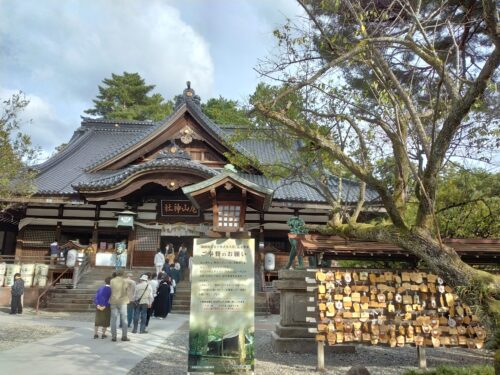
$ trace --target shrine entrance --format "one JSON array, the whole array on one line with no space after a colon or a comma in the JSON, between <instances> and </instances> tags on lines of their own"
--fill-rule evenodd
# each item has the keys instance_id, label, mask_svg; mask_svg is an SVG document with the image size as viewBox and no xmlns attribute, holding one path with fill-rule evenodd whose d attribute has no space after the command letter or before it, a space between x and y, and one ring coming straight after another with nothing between
<instances>
[{"instance_id":1,"label":"shrine entrance","mask_svg":"<svg viewBox=\"0 0 500 375\"><path fill-rule=\"evenodd\" d=\"M161 236L160 240L160 244L162 251L166 246L169 242L173 245L176 256L177 254L180 246L184 243L188 250L188 254L192 257L193 246L193 242L194 238L197 238L194 236Z\"/></svg>"}]
</instances>

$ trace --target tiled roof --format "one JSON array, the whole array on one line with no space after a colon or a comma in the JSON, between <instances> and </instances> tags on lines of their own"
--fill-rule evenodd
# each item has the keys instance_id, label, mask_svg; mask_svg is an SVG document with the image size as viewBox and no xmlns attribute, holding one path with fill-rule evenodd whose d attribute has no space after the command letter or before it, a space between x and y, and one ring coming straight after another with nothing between
<instances>
[{"instance_id":1,"label":"tiled roof","mask_svg":"<svg viewBox=\"0 0 500 375\"><path fill-rule=\"evenodd\" d=\"M84 191L99 190L116 186L130 176L142 171L161 170L167 168L170 170L193 170L197 172L200 172L208 177L216 176L218 172L215 169L209 168L199 163L183 158L160 158L140 164L132 165L102 178L94 179L90 181L82 182L72 185L75 189Z\"/></svg>"},{"instance_id":2,"label":"tiled roof","mask_svg":"<svg viewBox=\"0 0 500 375\"><path fill-rule=\"evenodd\" d=\"M261 175L243 174L244 178L257 184L274 190L273 200L278 201L287 201L325 203L326 202L322 195L312 187L314 183L308 184L298 181L289 181L285 180L275 181ZM359 184L343 178L342 183L342 201L346 203L352 203L357 202L359 193ZM378 194L372 189L366 188L365 199L368 202L375 202L378 198ZM333 194L338 192L338 178L332 176L330 180Z\"/></svg>"},{"instance_id":3,"label":"tiled roof","mask_svg":"<svg viewBox=\"0 0 500 375\"><path fill-rule=\"evenodd\" d=\"M186 109L212 136L228 148L233 147L243 155L258 158L261 164L294 163L290 151L281 149L270 141L253 139L241 140L234 146L231 141L235 128L217 125L203 113L198 102L189 97L185 96L171 115L159 122L93 119L84 119L80 128L76 130L72 138L65 149L37 167L39 174L35 181L38 188L37 194L57 195L76 194L78 189L87 190L94 190L115 185L137 172L150 169L174 168L190 168L210 176L215 176L219 170L211 169L195 161L180 159L157 159L141 164L129 166L121 170L89 172L99 166L124 152L131 147L155 135L154 131L159 131L161 127L168 126L170 121ZM298 181L291 182L287 181L275 182L261 175L241 174L244 178L261 186L274 189L274 200L283 201L310 202L325 203L325 199L312 187ZM342 200L346 202L356 202L359 190L358 183L343 179ZM378 195L371 188L366 189L366 198L368 202L377 200ZM334 194L338 189L338 178L331 177L331 187Z\"/></svg>"},{"instance_id":4,"label":"tiled roof","mask_svg":"<svg viewBox=\"0 0 500 375\"><path fill-rule=\"evenodd\" d=\"M99 158L95 160L91 164L86 167L87 170L90 170L94 168L116 156L133 146L146 137L159 127L164 122L174 115L174 113L169 116L162 122L141 122L141 132L137 133L136 137L132 137L118 147L115 148L104 154ZM127 127L131 125L138 124L138 122L124 123L123 124L126 125L122 127ZM114 124L114 122L105 122L108 124Z\"/></svg>"},{"instance_id":5,"label":"tiled roof","mask_svg":"<svg viewBox=\"0 0 500 375\"><path fill-rule=\"evenodd\" d=\"M35 181L38 188L37 194L75 194L72 184L87 182L113 172L86 173L86 169L100 159L136 139L148 131L151 125L143 125L139 126L131 125L115 127L114 124L86 123L82 124L64 150L55 155L44 163L37 166L39 173Z\"/></svg>"}]
</instances>

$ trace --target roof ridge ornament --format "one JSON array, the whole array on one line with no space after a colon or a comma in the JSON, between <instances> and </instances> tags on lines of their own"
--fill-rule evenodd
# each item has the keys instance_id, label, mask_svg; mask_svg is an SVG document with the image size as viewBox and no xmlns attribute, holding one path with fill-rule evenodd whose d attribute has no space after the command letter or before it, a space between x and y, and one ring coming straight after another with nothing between
<instances>
[{"instance_id":1,"label":"roof ridge ornament","mask_svg":"<svg viewBox=\"0 0 500 375\"><path fill-rule=\"evenodd\" d=\"M191 88L191 81L187 81L186 84L187 87L184 90L182 95L177 95L175 99L175 108L177 108L183 104L188 102L189 101L195 104L196 105L201 106L201 100L200 96L196 95L195 90Z\"/></svg>"},{"instance_id":2,"label":"roof ridge ornament","mask_svg":"<svg viewBox=\"0 0 500 375\"><path fill-rule=\"evenodd\" d=\"M238 174L238 172L234 165L232 164L225 164L224 166L224 170L230 172L237 174Z\"/></svg>"},{"instance_id":3,"label":"roof ridge ornament","mask_svg":"<svg viewBox=\"0 0 500 375\"><path fill-rule=\"evenodd\" d=\"M170 140L168 144L158 153L155 159L157 160L159 159L174 158L178 158L182 159L191 160L191 156L189 154L176 144L175 140Z\"/></svg>"}]
</instances>

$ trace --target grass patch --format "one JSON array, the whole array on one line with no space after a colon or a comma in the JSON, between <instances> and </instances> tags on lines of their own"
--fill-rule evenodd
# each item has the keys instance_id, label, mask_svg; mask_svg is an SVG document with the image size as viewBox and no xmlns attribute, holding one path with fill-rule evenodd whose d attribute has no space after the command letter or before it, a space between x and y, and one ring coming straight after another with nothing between
<instances>
[{"instance_id":1,"label":"grass patch","mask_svg":"<svg viewBox=\"0 0 500 375\"><path fill-rule=\"evenodd\" d=\"M444 365L446 366L440 366L435 369L431 370L410 370L403 375L495 375L495 372L493 366L484 365L478 365L467 367L458 367L450 366Z\"/></svg>"}]
</instances>

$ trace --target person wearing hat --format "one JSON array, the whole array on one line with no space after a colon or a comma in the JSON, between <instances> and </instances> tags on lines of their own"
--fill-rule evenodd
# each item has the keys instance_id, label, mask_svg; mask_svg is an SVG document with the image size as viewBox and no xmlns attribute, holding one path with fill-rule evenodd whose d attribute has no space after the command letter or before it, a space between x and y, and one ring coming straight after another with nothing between
<instances>
[{"instance_id":1,"label":"person wearing hat","mask_svg":"<svg viewBox=\"0 0 500 375\"><path fill-rule=\"evenodd\" d=\"M134 299L135 307L132 333L136 333L139 325L139 319L140 321L140 326L139 333L143 334L148 332L146 330L147 311L151 306L153 299L152 289L148 282L148 275L142 275L139 280L139 283L136 287Z\"/></svg>"}]
</instances>

